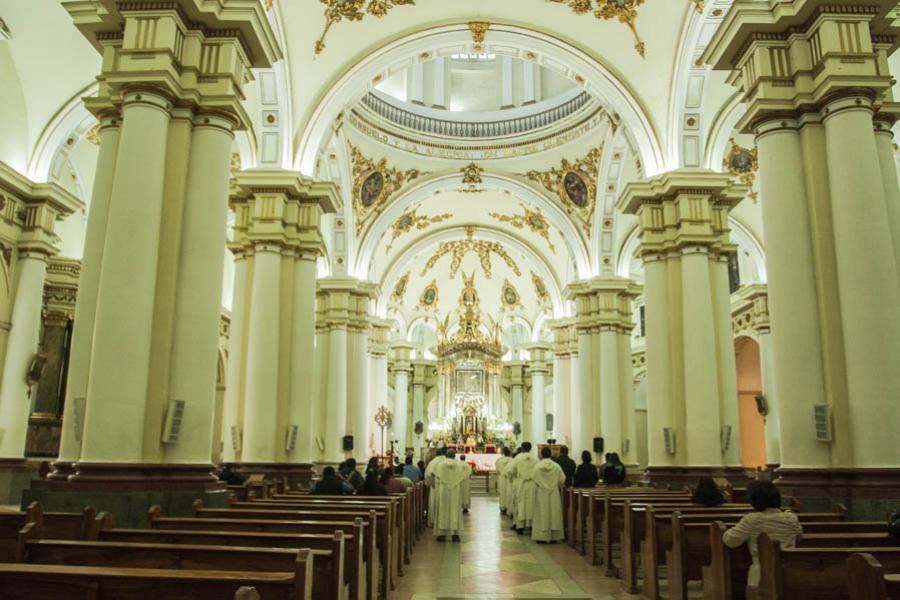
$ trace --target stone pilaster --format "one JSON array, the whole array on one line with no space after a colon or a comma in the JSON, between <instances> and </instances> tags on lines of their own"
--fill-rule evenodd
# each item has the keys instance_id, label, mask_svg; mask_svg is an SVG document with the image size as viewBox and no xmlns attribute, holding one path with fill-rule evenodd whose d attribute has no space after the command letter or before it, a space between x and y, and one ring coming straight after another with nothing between
<instances>
[{"instance_id":1,"label":"stone pilaster","mask_svg":"<svg viewBox=\"0 0 900 600\"><path fill-rule=\"evenodd\" d=\"M394 359L393 370L395 378L394 395L393 428L394 438L397 442L396 451L404 455L410 446L411 439L409 423L409 395L412 370L411 355L416 346L404 342L390 346Z\"/></svg>"},{"instance_id":2,"label":"stone pilaster","mask_svg":"<svg viewBox=\"0 0 900 600\"><path fill-rule=\"evenodd\" d=\"M525 349L530 352L530 361L528 365L528 372L531 378L530 412L531 416L526 437L536 445L546 443L548 437L548 430L546 426L547 405L546 398L546 391L547 379L550 372L552 356L550 346L542 343L529 344Z\"/></svg>"},{"instance_id":3,"label":"stone pilaster","mask_svg":"<svg viewBox=\"0 0 900 600\"><path fill-rule=\"evenodd\" d=\"M645 265L645 277L649 458L649 472L653 477L655 468L665 478L690 468L722 473L727 469L740 470L737 384L727 274L727 256L736 250L729 239L728 213L746 195L746 187L733 184L729 176L702 169L683 169L627 185L617 205L626 213L638 215L641 243L638 252Z\"/></svg>"},{"instance_id":4,"label":"stone pilaster","mask_svg":"<svg viewBox=\"0 0 900 600\"><path fill-rule=\"evenodd\" d=\"M573 361L571 351L572 346L571 333L573 319L559 319L548 324L553 335L552 353L553 365L553 403L551 413L554 417L553 437L561 444L570 445L572 441L572 421L571 417L572 395L571 385Z\"/></svg>"},{"instance_id":5,"label":"stone pilaster","mask_svg":"<svg viewBox=\"0 0 900 600\"><path fill-rule=\"evenodd\" d=\"M535 442L532 440L527 440L524 435L526 427L524 415L524 401L526 380L525 363L518 361L504 363L505 378L510 388L511 420L514 428L518 422L520 432L516 437L518 443L525 441L531 441L534 446Z\"/></svg>"},{"instance_id":6,"label":"stone pilaster","mask_svg":"<svg viewBox=\"0 0 900 600\"><path fill-rule=\"evenodd\" d=\"M388 410L388 377L390 345L389 341L390 335L391 321L371 316L370 323L368 344L369 364L369 379L368 414L373 417L381 406ZM390 448L388 441L388 433L385 429L383 441L381 429L373 422L371 429L373 433L374 443L374 452L378 454L385 454Z\"/></svg>"}]
</instances>

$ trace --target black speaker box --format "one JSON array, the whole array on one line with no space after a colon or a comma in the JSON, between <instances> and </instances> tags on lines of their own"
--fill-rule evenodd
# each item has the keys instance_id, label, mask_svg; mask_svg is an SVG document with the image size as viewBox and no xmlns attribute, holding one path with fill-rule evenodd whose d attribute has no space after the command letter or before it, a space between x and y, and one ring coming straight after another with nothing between
<instances>
[{"instance_id":1,"label":"black speaker box","mask_svg":"<svg viewBox=\"0 0 900 600\"><path fill-rule=\"evenodd\" d=\"M596 453L604 453L604 439L601 437L593 437L593 451Z\"/></svg>"},{"instance_id":2,"label":"black speaker box","mask_svg":"<svg viewBox=\"0 0 900 600\"><path fill-rule=\"evenodd\" d=\"M348 452L354 450L354 439L352 435L347 435L342 438L342 443L343 451Z\"/></svg>"}]
</instances>

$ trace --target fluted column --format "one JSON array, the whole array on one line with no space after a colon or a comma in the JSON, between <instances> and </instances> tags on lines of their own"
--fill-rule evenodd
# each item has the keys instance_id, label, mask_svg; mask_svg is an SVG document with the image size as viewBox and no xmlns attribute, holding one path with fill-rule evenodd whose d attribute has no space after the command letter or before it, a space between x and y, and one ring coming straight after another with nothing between
<instances>
[{"instance_id":1,"label":"fluted column","mask_svg":"<svg viewBox=\"0 0 900 600\"><path fill-rule=\"evenodd\" d=\"M592 337L590 330L577 329L578 347L577 368L578 375L577 395L573 395L572 408L573 436L573 443L577 448L592 450L593 446L592 441L594 432L593 425L594 420L593 393L593 379L592 364L593 360Z\"/></svg>"},{"instance_id":2,"label":"fluted column","mask_svg":"<svg viewBox=\"0 0 900 600\"><path fill-rule=\"evenodd\" d=\"M97 300L91 369L85 418L82 460L92 462L141 462L144 457L144 419L154 318L159 241L165 176L166 144L171 105L168 98L151 91L136 89L123 96L123 121L118 150Z\"/></svg>"},{"instance_id":3,"label":"fluted column","mask_svg":"<svg viewBox=\"0 0 900 600\"><path fill-rule=\"evenodd\" d=\"M57 461L69 463L78 460L81 451L82 429L76 430L76 425L84 426L83 411L87 391L97 298L103 249L109 214L111 189L115 172L121 121L118 112L107 112L100 115L99 147L84 242L69 358L65 405L62 425L59 455ZM82 415L76 415L76 411L82 411Z\"/></svg>"},{"instance_id":4,"label":"fluted column","mask_svg":"<svg viewBox=\"0 0 900 600\"><path fill-rule=\"evenodd\" d=\"M236 117L228 118L215 114L200 114L195 117L190 151L189 168L182 225L182 241L176 289L169 389L171 400L183 400L185 404L181 426L190 433L174 444L167 445L164 454L166 462L203 464L209 460L213 433L218 340L223 278L222 250L225 245L230 154Z\"/></svg>"},{"instance_id":5,"label":"fluted column","mask_svg":"<svg viewBox=\"0 0 900 600\"><path fill-rule=\"evenodd\" d=\"M229 345L229 354L226 369L226 387L223 405L223 461L229 463L238 461L241 449L241 426L245 386L244 376L244 363L246 351L246 322L244 318L249 294L248 259L244 251L239 250L234 253L234 282L232 298L232 318Z\"/></svg>"},{"instance_id":6,"label":"fluted column","mask_svg":"<svg viewBox=\"0 0 900 600\"><path fill-rule=\"evenodd\" d=\"M420 455L424 442L425 433L427 430L427 424L425 421L425 409L424 405L425 389L425 364L419 363L414 365L413 376L412 425L412 436L414 452L416 456ZM422 423L424 429L421 435L415 433L415 428L417 423Z\"/></svg>"},{"instance_id":7,"label":"fluted column","mask_svg":"<svg viewBox=\"0 0 900 600\"><path fill-rule=\"evenodd\" d=\"M0 458L20 458L24 457L25 443L31 406L31 385L25 376L37 350L40 328L44 280L47 266L47 255L41 252L25 251L20 253L16 268L17 276L16 291L12 309L10 331L8 337L0 387L0 431L4 432L0 440Z\"/></svg>"},{"instance_id":8,"label":"fluted column","mask_svg":"<svg viewBox=\"0 0 900 600\"><path fill-rule=\"evenodd\" d=\"M900 455L900 438L894 433L900 429L900 412L892 410L889 400L900 394L900 369L896 369L896 357L900 356L900 292L884 186L872 124L872 102L868 96L848 96L828 103L824 120L834 229L836 262L846 359L846 367L854 462L859 467L881 467L896 466L893 456Z\"/></svg>"},{"instance_id":9,"label":"fluted column","mask_svg":"<svg viewBox=\"0 0 900 600\"><path fill-rule=\"evenodd\" d=\"M571 407L572 397L571 382L572 378L571 371L572 360L569 350L570 345L569 332L570 327L567 321L553 323L551 327L554 336L553 353L553 404L554 426L553 435L561 444L572 444L572 432Z\"/></svg>"},{"instance_id":10,"label":"fluted column","mask_svg":"<svg viewBox=\"0 0 900 600\"><path fill-rule=\"evenodd\" d=\"M664 256L660 255L643 254L643 261L645 276L645 289L647 378L648 466L653 467L671 466L675 464L675 453L668 451L665 442L665 431L674 431L676 425L675 416L675 407L682 396L681 390L673 385L671 345L667 315L670 310L668 292L668 266Z\"/></svg>"},{"instance_id":11,"label":"fluted column","mask_svg":"<svg viewBox=\"0 0 900 600\"><path fill-rule=\"evenodd\" d=\"M326 462L339 463L347 457L342 448L341 441L346 432L348 392L346 367L347 363L348 333L345 328L336 326L331 329L330 334L328 362L328 374L326 392L323 398L325 409L325 432L324 436L325 450L324 456Z\"/></svg>"}]
</instances>

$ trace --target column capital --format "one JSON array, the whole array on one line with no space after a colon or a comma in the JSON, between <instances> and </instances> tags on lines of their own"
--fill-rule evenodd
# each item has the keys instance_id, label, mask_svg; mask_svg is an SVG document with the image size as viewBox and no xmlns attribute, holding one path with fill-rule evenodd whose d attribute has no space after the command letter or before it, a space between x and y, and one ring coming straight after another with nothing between
<instances>
[{"instance_id":1,"label":"column capital","mask_svg":"<svg viewBox=\"0 0 900 600\"><path fill-rule=\"evenodd\" d=\"M572 341L576 318L563 318L549 321L548 320L547 325L551 330L553 337L552 350L556 358L569 358L573 341ZM575 342L577 345L577 337Z\"/></svg>"},{"instance_id":2,"label":"column capital","mask_svg":"<svg viewBox=\"0 0 900 600\"><path fill-rule=\"evenodd\" d=\"M731 210L744 199L749 191L748 186L737 183L728 173L720 173L707 169L686 168L671 171L646 179L627 184L616 205L622 212L638 215L641 240L639 255L647 262L672 255L679 255L687 248L705 247L712 255L732 253L736 250L730 239L728 216Z\"/></svg>"},{"instance_id":3,"label":"column capital","mask_svg":"<svg viewBox=\"0 0 900 600\"><path fill-rule=\"evenodd\" d=\"M735 2L714 34L699 60L712 65L713 69L730 72L727 81L739 89L747 106L747 111L737 125L737 129L750 133L760 121L778 117L795 117L807 112L817 112L835 97L850 92L864 94L873 100L890 99L890 89L893 84L887 65L887 57L897 46L898 28L889 15L896 3L891 0L873 0L865 5L831 2L827 0L786 0L778 2Z\"/></svg>"},{"instance_id":4,"label":"column capital","mask_svg":"<svg viewBox=\"0 0 900 600\"><path fill-rule=\"evenodd\" d=\"M394 362L393 370L409 372L412 370L411 359L412 352L416 349L416 346L412 344L404 342L390 344L390 349L392 353Z\"/></svg>"},{"instance_id":5,"label":"column capital","mask_svg":"<svg viewBox=\"0 0 900 600\"><path fill-rule=\"evenodd\" d=\"M195 108L214 109L229 115L239 128L246 128L252 120L242 105L242 87L253 79L251 68L267 68L284 57L261 3L249 0L222 0L212 3L201 0L174 0L167 2L135 2L129 3L72 1L63 3L78 29L104 58L104 65L99 79L100 91L93 103L105 101L114 104L120 103L122 90L134 85L150 85L164 93L175 104Z\"/></svg>"},{"instance_id":6,"label":"column capital","mask_svg":"<svg viewBox=\"0 0 900 600\"><path fill-rule=\"evenodd\" d=\"M732 315L733 331L736 336L746 332L752 332L758 335L770 333L771 329L768 302L768 287L764 284L753 284L742 287L732 295Z\"/></svg>"},{"instance_id":7,"label":"column capital","mask_svg":"<svg viewBox=\"0 0 900 600\"><path fill-rule=\"evenodd\" d=\"M369 327L368 350L370 355L375 358L384 358L388 356L390 348L389 339L392 321L373 316L369 316Z\"/></svg>"},{"instance_id":8,"label":"column capital","mask_svg":"<svg viewBox=\"0 0 900 600\"><path fill-rule=\"evenodd\" d=\"M591 279L574 282L564 290L565 297L574 302L576 307L576 316L572 322L577 331L598 331L602 328L614 328L630 331L634 325L632 319L632 304L634 299L642 293L642 287L630 279L619 277L596 277Z\"/></svg>"},{"instance_id":9,"label":"column capital","mask_svg":"<svg viewBox=\"0 0 900 600\"><path fill-rule=\"evenodd\" d=\"M374 283L347 277L330 277L317 280L317 329L322 330L341 328L361 332L368 332L370 325L370 317L369 310L370 302L376 300L379 292L378 287Z\"/></svg>"}]
</instances>

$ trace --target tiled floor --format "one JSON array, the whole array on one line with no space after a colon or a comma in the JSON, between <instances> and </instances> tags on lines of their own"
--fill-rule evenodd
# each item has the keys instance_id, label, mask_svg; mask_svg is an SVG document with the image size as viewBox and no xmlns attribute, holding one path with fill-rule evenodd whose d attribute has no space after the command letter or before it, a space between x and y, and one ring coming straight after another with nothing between
<instances>
[{"instance_id":1,"label":"tiled floor","mask_svg":"<svg viewBox=\"0 0 900 600\"><path fill-rule=\"evenodd\" d=\"M396 596L397 600L460 600L464 599L501 600L524 598L552 598L558 600L614 600L638 598L621 592L619 580L603 577L599 569L588 565L581 556L564 544L540 545L510 530L508 520L500 515L496 497L476 496L470 513L467 517L461 543L438 543L429 535L422 538L415 548L411 564L405 567L405 576L400 578Z\"/></svg>"}]
</instances>

